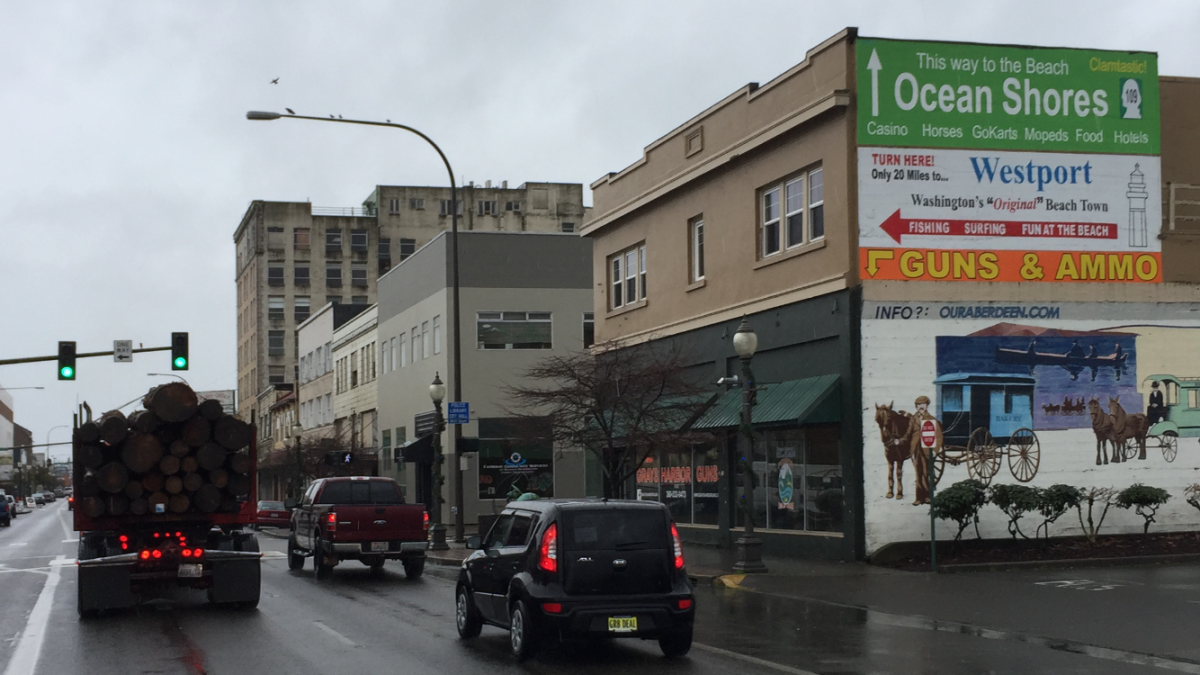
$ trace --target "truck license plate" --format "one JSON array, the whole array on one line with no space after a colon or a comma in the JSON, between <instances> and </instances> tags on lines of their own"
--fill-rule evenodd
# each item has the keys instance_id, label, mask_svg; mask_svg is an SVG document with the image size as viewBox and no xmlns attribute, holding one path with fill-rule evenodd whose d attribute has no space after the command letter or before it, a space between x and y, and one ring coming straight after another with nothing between
<instances>
[{"instance_id":1,"label":"truck license plate","mask_svg":"<svg viewBox=\"0 0 1200 675\"><path fill-rule=\"evenodd\" d=\"M200 578L202 575L202 566L198 564L180 564L178 571L178 577L183 578Z\"/></svg>"},{"instance_id":2,"label":"truck license plate","mask_svg":"<svg viewBox=\"0 0 1200 675\"><path fill-rule=\"evenodd\" d=\"M610 617L608 620L608 630L611 632L633 632L637 630L637 621L636 617Z\"/></svg>"},{"instance_id":3,"label":"truck license plate","mask_svg":"<svg viewBox=\"0 0 1200 675\"><path fill-rule=\"evenodd\" d=\"M371 542L371 546L370 551L374 552L388 551L388 542Z\"/></svg>"}]
</instances>

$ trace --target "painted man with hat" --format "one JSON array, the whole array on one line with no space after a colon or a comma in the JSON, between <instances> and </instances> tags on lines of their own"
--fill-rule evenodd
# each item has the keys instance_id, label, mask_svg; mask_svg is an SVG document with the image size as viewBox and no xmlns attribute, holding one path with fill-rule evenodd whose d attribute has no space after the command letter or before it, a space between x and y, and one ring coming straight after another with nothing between
<instances>
[{"instance_id":1,"label":"painted man with hat","mask_svg":"<svg viewBox=\"0 0 1200 675\"><path fill-rule=\"evenodd\" d=\"M928 411L930 400L927 396L921 395L915 399L916 412L910 417L908 433L911 438L910 456L916 476L916 496L913 505L929 504L930 500L929 469L929 462L931 450L922 446L921 435L921 429L923 421L930 420L934 422L936 436L932 450L933 454L941 451L943 436L940 422Z\"/></svg>"},{"instance_id":2,"label":"painted man with hat","mask_svg":"<svg viewBox=\"0 0 1200 675\"><path fill-rule=\"evenodd\" d=\"M1160 383L1157 381L1152 381L1147 410L1148 423L1152 425L1168 417L1167 410L1164 401L1163 393L1160 388Z\"/></svg>"}]
</instances>

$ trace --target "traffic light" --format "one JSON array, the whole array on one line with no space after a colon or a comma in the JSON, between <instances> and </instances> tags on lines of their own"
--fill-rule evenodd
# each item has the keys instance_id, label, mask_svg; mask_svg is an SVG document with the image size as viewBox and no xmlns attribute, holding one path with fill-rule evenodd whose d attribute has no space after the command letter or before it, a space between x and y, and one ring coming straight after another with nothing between
<instances>
[{"instance_id":1,"label":"traffic light","mask_svg":"<svg viewBox=\"0 0 1200 675\"><path fill-rule=\"evenodd\" d=\"M72 341L60 341L58 344L58 380L76 380L76 342Z\"/></svg>"},{"instance_id":2,"label":"traffic light","mask_svg":"<svg viewBox=\"0 0 1200 675\"><path fill-rule=\"evenodd\" d=\"M176 371L183 370L188 370L189 365L188 354L188 332L173 332L171 336L171 369Z\"/></svg>"}]
</instances>

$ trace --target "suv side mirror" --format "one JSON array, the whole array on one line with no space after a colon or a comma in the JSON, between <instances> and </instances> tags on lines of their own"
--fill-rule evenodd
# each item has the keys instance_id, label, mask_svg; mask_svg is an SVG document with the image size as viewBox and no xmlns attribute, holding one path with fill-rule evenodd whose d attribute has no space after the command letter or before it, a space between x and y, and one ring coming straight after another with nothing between
<instances>
[{"instance_id":1,"label":"suv side mirror","mask_svg":"<svg viewBox=\"0 0 1200 675\"><path fill-rule=\"evenodd\" d=\"M467 539L465 544L465 548L469 550L476 550L480 548L481 541L479 536L472 536Z\"/></svg>"},{"instance_id":2,"label":"suv side mirror","mask_svg":"<svg viewBox=\"0 0 1200 675\"><path fill-rule=\"evenodd\" d=\"M290 510L296 508L298 504L298 500L294 498L287 498L284 503L286 509Z\"/></svg>"}]
</instances>

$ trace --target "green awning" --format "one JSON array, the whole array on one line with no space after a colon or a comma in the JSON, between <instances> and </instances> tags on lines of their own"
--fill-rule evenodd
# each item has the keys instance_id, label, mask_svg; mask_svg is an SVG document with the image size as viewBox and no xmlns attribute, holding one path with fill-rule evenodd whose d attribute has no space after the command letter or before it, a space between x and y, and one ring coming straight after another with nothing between
<instances>
[{"instance_id":1,"label":"green awning","mask_svg":"<svg viewBox=\"0 0 1200 675\"><path fill-rule=\"evenodd\" d=\"M838 394L839 375L824 375L810 378L759 385L756 402L752 409L752 424L806 424L840 422L840 408ZM737 428L741 423L742 393L740 389L734 388L726 392L691 428L698 429Z\"/></svg>"}]
</instances>

